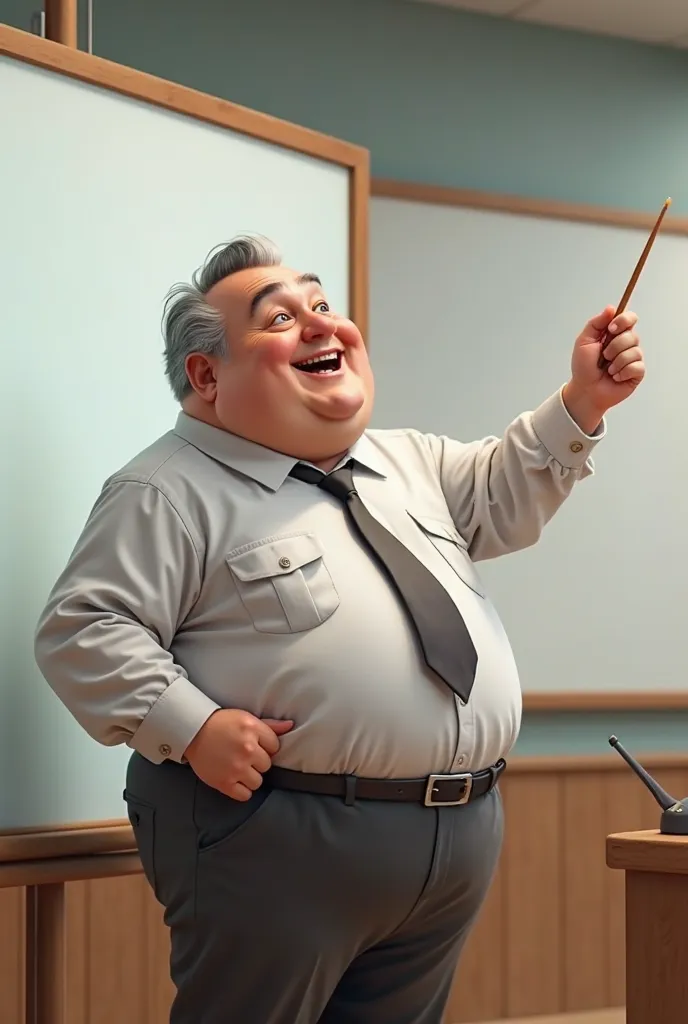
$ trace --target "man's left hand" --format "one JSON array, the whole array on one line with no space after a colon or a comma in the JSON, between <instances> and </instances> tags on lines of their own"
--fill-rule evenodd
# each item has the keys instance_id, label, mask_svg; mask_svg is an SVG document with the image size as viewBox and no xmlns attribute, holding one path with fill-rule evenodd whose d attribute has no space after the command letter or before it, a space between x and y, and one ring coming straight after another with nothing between
<instances>
[{"instance_id":1,"label":"man's left hand","mask_svg":"<svg viewBox=\"0 0 688 1024\"><path fill-rule=\"evenodd\" d=\"M589 434L594 431L607 411L630 396L645 377L645 364L636 328L638 318L636 314L628 310L615 317L615 307L609 305L604 311L589 321L575 342L571 364L572 378L565 386L562 397L570 414L584 432ZM610 337L602 353L610 364L601 370L598 365L602 341L607 331Z\"/></svg>"}]
</instances>

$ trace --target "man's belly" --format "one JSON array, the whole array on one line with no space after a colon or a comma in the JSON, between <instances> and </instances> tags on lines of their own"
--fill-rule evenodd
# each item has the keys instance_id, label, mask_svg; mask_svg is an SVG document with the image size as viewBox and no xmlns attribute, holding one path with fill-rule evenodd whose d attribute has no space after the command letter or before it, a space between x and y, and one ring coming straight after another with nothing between
<instances>
[{"instance_id":1,"label":"man's belly","mask_svg":"<svg viewBox=\"0 0 688 1024\"><path fill-rule=\"evenodd\" d=\"M437 772L477 770L493 763L511 749L520 726L521 702L519 682L510 646L492 604L475 594L462 601L462 610L478 651L478 671L469 702L463 707L449 688L426 667L401 607L383 591L376 616L361 616L360 606L343 593L336 613L315 628L289 636L264 633L259 637L237 634L236 644L213 632L179 637L174 653L193 683L223 707L239 707L259 716L295 720L294 730L282 738L275 764L303 772L349 774L377 778L422 776Z\"/></svg>"},{"instance_id":2,"label":"man's belly","mask_svg":"<svg viewBox=\"0 0 688 1024\"><path fill-rule=\"evenodd\" d=\"M476 694L475 706L457 707L456 697L441 684L430 684L422 675L409 690L392 677L383 684L378 680L360 677L340 699L319 703L316 696L319 688L315 681L310 690L313 700L306 709L303 704L303 689L299 688L303 718L297 721L293 731L281 738L281 749L273 763L304 772L350 774L372 778L414 778L436 773L476 770L493 763L508 752L516 737L520 720L519 702L504 700L498 708L485 709Z\"/></svg>"}]
</instances>

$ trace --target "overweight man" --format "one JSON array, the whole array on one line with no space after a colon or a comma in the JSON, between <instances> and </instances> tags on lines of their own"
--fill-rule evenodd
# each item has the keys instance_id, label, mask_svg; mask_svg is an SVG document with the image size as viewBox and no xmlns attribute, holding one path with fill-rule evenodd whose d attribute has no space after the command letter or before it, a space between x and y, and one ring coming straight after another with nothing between
<instances>
[{"instance_id":1,"label":"overweight man","mask_svg":"<svg viewBox=\"0 0 688 1024\"><path fill-rule=\"evenodd\" d=\"M76 719L99 743L132 747L125 797L144 869L171 930L172 1024L440 1024L462 946L485 897L499 855L503 825L498 782L521 722L520 683L510 645L473 563L531 546L577 483L592 473L591 451L605 433L605 412L631 395L645 374L634 314L609 307L588 321L574 344L570 377L558 391L511 423L502 436L468 443L411 429L369 431L374 379L358 327L329 306L324 285L310 269L289 270L268 241L247 236L216 250L189 284L172 289L164 315L166 374L181 409L172 428L106 481L37 627L36 658L45 678ZM470 381L456 381L457 404Z\"/></svg>"}]
</instances>

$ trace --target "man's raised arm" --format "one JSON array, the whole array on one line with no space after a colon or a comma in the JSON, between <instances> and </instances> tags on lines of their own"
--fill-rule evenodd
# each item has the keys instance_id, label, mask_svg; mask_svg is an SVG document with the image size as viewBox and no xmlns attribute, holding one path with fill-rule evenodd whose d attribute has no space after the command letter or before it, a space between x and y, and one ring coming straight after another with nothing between
<instances>
[{"instance_id":1,"label":"man's raised arm","mask_svg":"<svg viewBox=\"0 0 688 1024\"><path fill-rule=\"evenodd\" d=\"M605 412L631 395L646 374L636 329L637 316L627 311L614 318L614 307L609 307L588 322L574 344L570 381L532 413L525 413L511 423L501 438L490 437L468 445L442 437L430 438L448 508L474 560L493 558L535 544L544 527L571 492L576 483L593 472L591 452L605 433ZM612 337L603 352L610 365L602 369L599 365L600 345L608 329Z\"/></svg>"}]
</instances>

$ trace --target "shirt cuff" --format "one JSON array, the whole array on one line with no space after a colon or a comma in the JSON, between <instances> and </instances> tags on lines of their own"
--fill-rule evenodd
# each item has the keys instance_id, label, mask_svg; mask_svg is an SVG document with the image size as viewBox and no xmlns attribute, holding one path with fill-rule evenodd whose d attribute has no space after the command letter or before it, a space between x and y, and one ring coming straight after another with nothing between
<instances>
[{"instance_id":1,"label":"shirt cuff","mask_svg":"<svg viewBox=\"0 0 688 1024\"><path fill-rule=\"evenodd\" d=\"M532 424L537 437L555 461L565 468L578 469L584 466L594 448L606 434L606 420L603 418L594 435L589 436L580 429L568 412L562 398L563 387L543 403L532 415Z\"/></svg>"},{"instance_id":2,"label":"shirt cuff","mask_svg":"<svg viewBox=\"0 0 688 1024\"><path fill-rule=\"evenodd\" d=\"M186 677L179 676L169 685L144 718L128 744L152 763L159 764L166 759L182 763L185 750L207 720L220 706L195 687Z\"/></svg>"}]
</instances>

